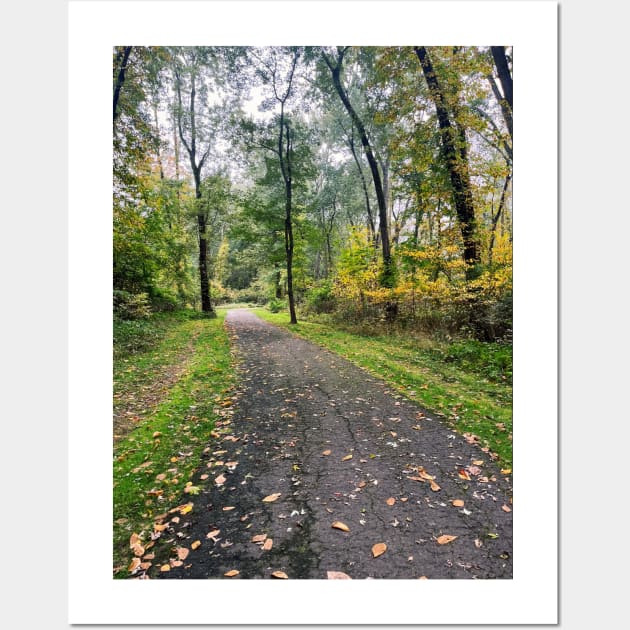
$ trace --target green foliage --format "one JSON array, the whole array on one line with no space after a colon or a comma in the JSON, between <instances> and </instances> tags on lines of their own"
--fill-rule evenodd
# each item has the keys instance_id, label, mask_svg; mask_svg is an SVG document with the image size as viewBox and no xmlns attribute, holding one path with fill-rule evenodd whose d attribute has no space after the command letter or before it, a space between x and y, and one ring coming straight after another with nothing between
<instances>
[{"instance_id":1,"label":"green foliage","mask_svg":"<svg viewBox=\"0 0 630 630\"><path fill-rule=\"evenodd\" d=\"M267 308L270 312L275 313L286 310L288 308L286 300L280 300L274 298L267 303Z\"/></svg>"},{"instance_id":2,"label":"green foliage","mask_svg":"<svg viewBox=\"0 0 630 630\"><path fill-rule=\"evenodd\" d=\"M123 320L136 320L149 318L152 312L149 301L149 297L147 293L142 293L134 294L121 290L114 290L113 295L113 307L115 316Z\"/></svg>"},{"instance_id":3,"label":"green foliage","mask_svg":"<svg viewBox=\"0 0 630 630\"><path fill-rule=\"evenodd\" d=\"M333 292L333 284L328 279L320 282L308 290L305 297L305 312L317 314L326 313L331 313L335 310L336 302L335 296Z\"/></svg>"}]
</instances>

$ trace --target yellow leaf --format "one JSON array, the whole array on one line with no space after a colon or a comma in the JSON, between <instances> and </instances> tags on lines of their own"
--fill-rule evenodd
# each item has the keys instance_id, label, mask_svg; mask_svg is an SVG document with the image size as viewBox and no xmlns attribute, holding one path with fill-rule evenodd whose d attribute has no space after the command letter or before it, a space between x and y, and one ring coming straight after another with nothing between
<instances>
[{"instance_id":1,"label":"yellow leaf","mask_svg":"<svg viewBox=\"0 0 630 630\"><path fill-rule=\"evenodd\" d=\"M350 528L345 524L344 523L339 521L336 521L332 523L331 527L334 528L347 532L349 532Z\"/></svg>"},{"instance_id":2,"label":"yellow leaf","mask_svg":"<svg viewBox=\"0 0 630 630\"><path fill-rule=\"evenodd\" d=\"M387 505L392 506L395 504L396 500L395 498L391 497L386 500Z\"/></svg>"},{"instance_id":3,"label":"yellow leaf","mask_svg":"<svg viewBox=\"0 0 630 630\"><path fill-rule=\"evenodd\" d=\"M383 554L387 549L387 545L384 543L378 543L372 546L372 554L374 558L375 558Z\"/></svg>"},{"instance_id":4,"label":"yellow leaf","mask_svg":"<svg viewBox=\"0 0 630 630\"><path fill-rule=\"evenodd\" d=\"M200 546L201 545L201 541L197 540L191 544L191 549L194 550Z\"/></svg>"},{"instance_id":5,"label":"yellow leaf","mask_svg":"<svg viewBox=\"0 0 630 630\"><path fill-rule=\"evenodd\" d=\"M192 511L193 507L193 504L188 504L181 508L180 513L181 514L183 515L188 513Z\"/></svg>"},{"instance_id":6,"label":"yellow leaf","mask_svg":"<svg viewBox=\"0 0 630 630\"><path fill-rule=\"evenodd\" d=\"M341 461L346 461L352 459L352 454L347 454L349 455L344 456Z\"/></svg>"},{"instance_id":7,"label":"yellow leaf","mask_svg":"<svg viewBox=\"0 0 630 630\"><path fill-rule=\"evenodd\" d=\"M469 475L464 469L460 469L458 472L458 476L462 479L466 480L470 480L471 479Z\"/></svg>"},{"instance_id":8,"label":"yellow leaf","mask_svg":"<svg viewBox=\"0 0 630 630\"><path fill-rule=\"evenodd\" d=\"M226 571L228 572L224 573L224 576L228 577L232 577L238 575L240 572L238 570L232 569L234 570Z\"/></svg>"},{"instance_id":9,"label":"yellow leaf","mask_svg":"<svg viewBox=\"0 0 630 630\"><path fill-rule=\"evenodd\" d=\"M352 579L351 577L344 573L339 571L327 571L327 579Z\"/></svg>"},{"instance_id":10,"label":"yellow leaf","mask_svg":"<svg viewBox=\"0 0 630 630\"><path fill-rule=\"evenodd\" d=\"M452 505L456 507L463 507L465 503L464 502L464 501L460 499L456 499L452 501Z\"/></svg>"},{"instance_id":11,"label":"yellow leaf","mask_svg":"<svg viewBox=\"0 0 630 630\"><path fill-rule=\"evenodd\" d=\"M277 500L281 495L281 493L274 493L272 494L267 496L262 499L263 502L273 502Z\"/></svg>"},{"instance_id":12,"label":"yellow leaf","mask_svg":"<svg viewBox=\"0 0 630 630\"><path fill-rule=\"evenodd\" d=\"M162 572L169 571L170 571L170 567L171 568L169 564L165 564L161 566L160 569Z\"/></svg>"},{"instance_id":13,"label":"yellow leaf","mask_svg":"<svg viewBox=\"0 0 630 630\"><path fill-rule=\"evenodd\" d=\"M288 579L288 575L285 573L281 571L274 571L271 575L272 577L280 579Z\"/></svg>"},{"instance_id":14,"label":"yellow leaf","mask_svg":"<svg viewBox=\"0 0 630 630\"><path fill-rule=\"evenodd\" d=\"M511 467L506 469L501 469L501 474L507 475L511 473L512 471Z\"/></svg>"},{"instance_id":15,"label":"yellow leaf","mask_svg":"<svg viewBox=\"0 0 630 630\"><path fill-rule=\"evenodd\" d=\"M438 544L442 545L447 544L458 538L458 536L448 535L440 535L436 540Z\"/></svg>"}]
</instances>

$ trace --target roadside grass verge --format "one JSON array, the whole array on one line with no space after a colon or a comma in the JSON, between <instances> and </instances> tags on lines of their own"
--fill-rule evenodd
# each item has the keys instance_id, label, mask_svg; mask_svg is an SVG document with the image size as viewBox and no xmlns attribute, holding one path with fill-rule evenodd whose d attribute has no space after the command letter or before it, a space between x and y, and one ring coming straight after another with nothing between
<instances>
[{"instance_id":1,"label":"roadside grass verge","mask_svg":"<svg viewBox=\"0 0 630 630\"><path fill-rule=\"evenodd\" d=\"M137 534L142 542L143 554L149 553L154 525L161 515L181 503L187 484L191 495L189 480L200 462L202 450L210 439L221 410L228 404L234 374L228 334L223 326L225 311L219 310L215 319L199 319L176 314L166 317L156 328L155 339L148 345L153 349L131 354L122 352L114 361L114 396L130 398L136 392L139 399L151 388L158 393L148 399L152 405L136 417L132 428L115 442L113 464L113 544L114 578L129 577L128 568L134 555L130 547L130 535ZM176 376L163 388L161 379L165 371Z\"/></svg>"},{"instance_id":2,"label":"roadside grass verge","mask_svg":"<svg viewBox=\"0 0 630 630\"><path fill-rule=\"evenodd\" d=\"M289 324L289 315L283 312L276 313L260 308L253 311L260 317L324 347L342 356L388 383L401 394L442 418L456 431L476 436L480 444L496 456L502 468L512 468L512 359L511 346L470 341L446 343L399 333L370 336L336 328L332 324L302 320L296 325Z\"/></svg>"}]
</instances>

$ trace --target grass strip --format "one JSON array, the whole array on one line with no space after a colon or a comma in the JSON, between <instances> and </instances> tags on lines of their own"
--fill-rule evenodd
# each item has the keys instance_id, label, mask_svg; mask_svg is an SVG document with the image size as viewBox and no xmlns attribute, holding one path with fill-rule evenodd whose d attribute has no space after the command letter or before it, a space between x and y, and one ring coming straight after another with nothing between
<instances>
[{"instance_id":1,"label":"grass strip","mask_svg":"<svg viewBox=\"0 0 630 630\"><path fill-rule=\"evenodd\" d=\"M398 333L392 336L368 336L337 329L329 323L301 321L296 325L289 324L289 315L283 312L275 313L262 308L254 311L259 317L280 326L303 338L316 343L338 354L383 380L408 399L417 403L433 414L441 417L456 431L477 436L481 445L497 456L502 468L512 468L512 409L511 354L507 374L498 374L491 355L494 350L486 345L479 346L477 361L472 361L471 352L463 353L461 341L450 344ZM501 360L507 369L506 346L497 346L496 353L501 353Z\"/></svg>"},{"instance_id":2,"label":"grass strip","mask_svg":"<svg viewBox=\"0 0 630 630\"><path fill-rule=\"evenodd\" d=\"M132 557L128 542L132 533L138 534L145 542L149 541L155 518L180 503L185 486L200 463L201 452L209 440L220 410L230 393L234 375L228 334L223 326L225 311L219 311L217 318L179 321L172 326L166 326L164 336L156 351L141 353L127 359L122 369L144 374L138 382L146 382L146 375L151 374L151 366L155 365L155 378L160 379L159 368L168 363L164 356L176 357L181 360L183 350L190 346L182 372L155 408L141 418L131 432L121 438L115 447L113 469L113 553L115 578L123 578L129 576L126 569ZM129 386L129 381L118 380L118 387ZM121 364L114 369L120 374Z\"/></svg>"}]
</instances>

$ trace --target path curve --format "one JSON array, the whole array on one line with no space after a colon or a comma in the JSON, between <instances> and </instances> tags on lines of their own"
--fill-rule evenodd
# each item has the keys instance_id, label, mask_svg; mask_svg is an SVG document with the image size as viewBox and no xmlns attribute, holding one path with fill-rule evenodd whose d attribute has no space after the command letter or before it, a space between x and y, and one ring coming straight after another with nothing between
<instances>
[{"instance_id":1,"label":"path curve","mask_svg":"<svg viewBox=\"0 0 630 630\"><path fill-rule=\"evenodd\" d=\"M194 481L202 491L189 499L195 505L190 513L178 515L163 536L174 548L185 549L180 565L151 577L186 579L224 578L226 572L239 571L228 579L268 578L278 571L290 578L326 579L329 571L343 572L352 579L371 578L512 578L512 539L511 482L476 444L471 444L415 404L394 393L387 385L344 359L259 319L247 310L230 310L225 320L239 359L240 384L229 419L218 429L220 436L212 441ZM372 548L381 542L387 546L385 552L374 558ZM348 532L332 527L333 522L346 524ZM279 494L275 501L265 502L263 498Z\"/></svg>"}]
</instances>

